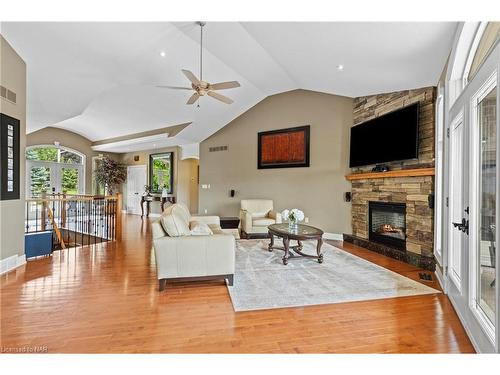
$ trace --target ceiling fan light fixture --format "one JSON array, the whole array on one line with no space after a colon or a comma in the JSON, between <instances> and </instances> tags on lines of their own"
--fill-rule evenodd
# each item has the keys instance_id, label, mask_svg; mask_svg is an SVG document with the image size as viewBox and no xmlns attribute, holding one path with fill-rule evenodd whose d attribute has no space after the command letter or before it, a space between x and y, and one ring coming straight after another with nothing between
<instances>
[{"instance_id":1,"label":"ceiling fan light fixture","mask_svg":"<svg viewBox=\"0 0 500 375\"><path fill-rule=\"evenodd\" d=\"M220 82L213 84L203 80L203 28L206 23L199 21L195 23L200 26L200 69L199 78L194 75L190 70L184 69L180 70L191 83L191 88L187 87L169 86L156 86L160 88L164 88L182 90L193 90L194 92L189 98L186 104L191 105L197 102L200 97L207 95L217 100L227 104L233 103L233 100L214 91L236 88L241 86L239 82L236 81ZM163 57L162 53L164 53L163 51L159 54ZM199 101L196 106L199 107Z\"/></svg>"}]
</instances>

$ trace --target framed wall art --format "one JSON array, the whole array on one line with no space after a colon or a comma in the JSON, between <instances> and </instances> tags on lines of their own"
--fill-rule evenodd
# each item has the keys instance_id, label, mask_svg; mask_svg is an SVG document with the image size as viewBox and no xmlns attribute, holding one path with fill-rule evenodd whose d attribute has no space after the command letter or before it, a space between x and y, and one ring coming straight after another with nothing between
<instances>
[{"instance_id":1,"label":"framed wall art","mask_svg":"<svg viewBox=\"0 0 500 375\"><path fill-rule=\"evenodd\" d=\"M309 167L310 141L310 125L276 130L258 133L258 169L281 168L304 167Z\"/></svg>"},{"instance_id":2,"label":"framed wall art","mask_svg":"<svg viewBox=\"0 0 500 375\"><path fill-rule=\"evenodd\" d=\"M19 120L4 114L0 114L0 200L10 200L19 199L20 195L20 124Z\"/></svg>"}]
</instances>

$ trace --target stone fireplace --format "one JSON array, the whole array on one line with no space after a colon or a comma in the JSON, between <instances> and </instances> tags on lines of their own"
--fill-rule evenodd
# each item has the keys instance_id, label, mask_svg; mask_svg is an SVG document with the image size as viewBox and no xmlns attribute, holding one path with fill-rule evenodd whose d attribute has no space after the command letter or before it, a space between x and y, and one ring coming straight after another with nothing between
<instances>
[{"instance_id":1,"label":"stone fireplace","mask_svg":"<svg viewBox=\"0 0 500 375\"><path fill-rule=\"evenodd\" d=\"M406 204L402 203L393 203L369 201L369 220L368 224L369 240L375 242L387 245L399 250L406 251Z\"/></svg>"},{"instance_id":2,"label":"stone fireplace","mask_svg":"<svg viewBox=\"0 0 500 375\"><path fill-rule=\"evenodd\" d=\"M352 180L352 235L348 234L344 235L344 240L402 261L428 269L433 270L434 266L433 251L433 210L432 206L433 198L433 169L424 169L429 172L428 176L382 177L383 173L368 174L367 178ZM379 216L374 220L373 215L374 211Z\"/></svg>"},{"instance_id":3,"label":"stone fireplace","mask_svg":"<svg viewBox=\"0 0 500 375\"><path fill-rule=\"evenodd\" d=\"M430 270L434 270L433 243L434 231L433 227L434 159L434 139L435 87L427 87L418 89L354 98L353 121L355 125L416 102L420 102L419 123L419 138L418 159L387 163L389 172L371 172L373 166L367 166L355 169L346 177L352 184L352 234L344 234L344 240L402 261Z\"/></svg>"}]
</instances>

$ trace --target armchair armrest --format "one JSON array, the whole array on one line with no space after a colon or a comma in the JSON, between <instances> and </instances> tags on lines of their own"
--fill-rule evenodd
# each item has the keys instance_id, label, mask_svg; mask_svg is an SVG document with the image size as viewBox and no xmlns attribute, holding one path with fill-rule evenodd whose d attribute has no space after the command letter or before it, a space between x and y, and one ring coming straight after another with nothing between
<instances>
[{"instance_id":1,"label":"armchair armrest","mask_svg":"<svg viewBox=\"0 0 500 375\"><path fill-rule=\"evenodd\" d=\"M271 210L268 214L268 217L275 220L277 224L282 223L282 218L281 213L276 212Z\"/></svg>"},{"instance_id":2,"label":"armchair armrest","mask_svg":"<svg viewBox=\"0 0 500 375\"><path fill-rule=\"evenodd\" d=\"M220 226L220 220L219 216L191 216L190 221L191 222L196 221L200 223L209 224L214 224Z\"/></svg>"},{"instance_id":3,"label":"armchair armrest","mask_svg":"<svg viewBox=\"0 0 500 375\"><path fill-rule=\"evenodd\" d=\"M240 216L241 228L244 232L249 233L250 233L253 225L252 218L251 214L246 210L241 209L243 210L240 210Z\"/></svg>"}]
</instances>

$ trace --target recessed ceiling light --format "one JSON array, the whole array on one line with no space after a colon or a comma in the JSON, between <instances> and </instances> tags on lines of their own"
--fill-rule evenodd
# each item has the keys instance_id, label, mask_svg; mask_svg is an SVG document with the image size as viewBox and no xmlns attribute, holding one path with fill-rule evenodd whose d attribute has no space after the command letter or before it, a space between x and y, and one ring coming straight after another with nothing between
<instances>
[{"instance_id":1,"label":"recessed ceiling light","mask_svg":"<svg viewBox=\"0 0 500 375\"><path fill-rule=\"evenodd\" d=\"M337 67L337 68L339 71L343 71L344 67L342 64L339 64Z\"/></svg>"},{"instance_id":2,"label":"recessed ceiling light","mask_svg":"<svg viewBox=\"0 0 500 375\"><path fill-rule=\"evenodd\" d=\"M161 51L160 54L161 57L165 57L166 56L166 52L165 51Z\"/></svg>"}]
</instances>

